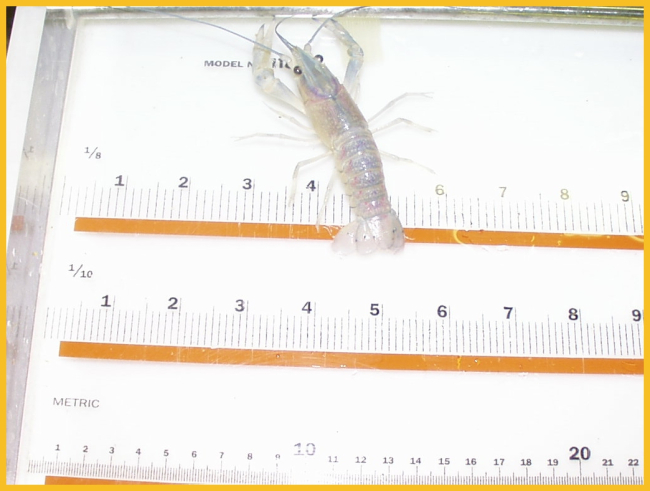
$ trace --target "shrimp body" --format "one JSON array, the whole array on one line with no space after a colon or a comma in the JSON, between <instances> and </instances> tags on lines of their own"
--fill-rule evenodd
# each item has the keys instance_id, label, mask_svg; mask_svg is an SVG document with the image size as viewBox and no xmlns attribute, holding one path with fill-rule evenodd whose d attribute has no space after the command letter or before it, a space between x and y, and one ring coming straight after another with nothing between
<instances>
[{"instance_id":1,"label":"shrimp body","mask_svg":"<svg viewBox=\"0 0 650 491\"><path fill-rule=\"evenodd\" d=\"M345 254L355 251L365 254L378 250L398 251L404 246L404 232L398 217L391 206L385 184L382 161L376 144L366 120L347 90L322 62L320 57L314 57L311 53L296 46L288 44L293 56L299 91L305 111L321 141L331 151L350 200L350 205L355 211L356 219L345 227L337 234L333 245L336 251Z\"/></svg>"}]
</instances>

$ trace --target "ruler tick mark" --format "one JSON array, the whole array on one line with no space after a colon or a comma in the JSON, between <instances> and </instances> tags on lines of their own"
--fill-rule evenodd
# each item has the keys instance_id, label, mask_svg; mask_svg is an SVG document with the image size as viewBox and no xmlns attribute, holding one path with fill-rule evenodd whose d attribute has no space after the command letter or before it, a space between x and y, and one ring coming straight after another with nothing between
<instances>
[{"instance_id":1,"label":"ruler tick mark","mask_svg":"<svg viewBox=\"0 0 650 491\"><path fill-rule=\"evenodd\" d=\"M159 200L158 200L160 189L160 184L158 183L157 182L156 187L154 201L153 212L153 216L154 218L158 218L158 206ZM163 205L164 207L164 202Z\"/></svg>"}]
</instances>

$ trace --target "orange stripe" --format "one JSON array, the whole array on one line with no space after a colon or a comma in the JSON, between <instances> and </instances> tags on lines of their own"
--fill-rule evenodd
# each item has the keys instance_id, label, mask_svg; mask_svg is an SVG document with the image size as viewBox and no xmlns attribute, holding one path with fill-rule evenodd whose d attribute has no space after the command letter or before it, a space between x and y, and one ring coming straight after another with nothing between
<instances>
[{"instance_id":1,"label":"orange stripe","mask_svg":"<svg viewBox=\"0 0 650 491\"><path fill-rule=\"evenodd\" d=\"M62 341L60 345L59 355L63 357L99 359L192 363L271 366L403 370L495 372L568 373L603 374L644 374L643 359L617 359L508 357L437 355L348 353L260 350L226 349L211 349L207 348L75 342Z\"/></svg>"},{"instance_id":2,"label":"orange stripe","mask_svg":"<svg viewBox=\"0 0 650 491\"><path fill-rule=\"evenodd\" d=\"M313 225L267 223L245 223L135 219L78 217L75 222L75 231L113 233L210 236L262 238L309 239L332 239L342 227L336 226L322 226L318 228ZM455 230L445 229L426 229L410 228L405 230L407 241L421 243L432 243L553 247L643 250L645 236L593 235L554 233Z\"/></svg>"},{"instance_id":3,"label":"orange stripe","mask_svg":"<svg viewBox=\"0 0 650 491\"><path fill-rule=\"evenodd\" d=\"M491 231L484 230L474 231L452 230L420 229L406 229L405 233L410 241L424 243L456 243L463 244L543 247L582 248L601 249L620 249L643 250L644 246L644 236L595 235L556 233Z\"/></svg>"},{"instance_id":4,"label":"orange stripe","mask_svg":"<svg viewBox=\"0 0 650 491\"><path fill-rule=\"evenodd\" d=\"M160 482L156 482L117 480L72 477L56 476L46 476L45 481L45 485L170 485L174 483Z\"/></svg>"},{"instance_id":5,"label":"orange stripe","mask_svg":"<svg viewBox=\"0 0 650 491\"><path fill-rule=\"evenodd\" d=\"M213 236L228 237L316 239L331 239L341 227L323 226L318 229L312 225L259 223L216 222L194 221L164 220L107 218L94 218L78 217L75 222L75 231L90 232L174 235Z\"/></svg>"}]
</instances>

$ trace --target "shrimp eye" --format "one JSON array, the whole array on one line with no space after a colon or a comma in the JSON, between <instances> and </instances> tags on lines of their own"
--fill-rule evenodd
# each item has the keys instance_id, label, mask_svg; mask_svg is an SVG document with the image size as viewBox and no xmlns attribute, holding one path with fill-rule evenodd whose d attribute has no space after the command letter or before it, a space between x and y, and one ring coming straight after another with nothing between
<instances>
[{"instance_id":1,"label":"shrimp eye","mask_svg":"<svg viewBox=\"0 0 650 491\"><path fill-rule=\"evenodd\" d=\"M301 75L302 73L302 71L300 67L296 66L293 68L293 72L297 75Z\"/></svg>"},{"instance_id":2,"label":"shrimp eye","mask_svg":"<svg viewBox=\"0 0 650 491\"><path fill-rule=\"evenodd\" d=\"M322 55L318 54L316 55L315 56L315 57L318 61L322 63L324 59Z\"/></svg>"}]
</instances>

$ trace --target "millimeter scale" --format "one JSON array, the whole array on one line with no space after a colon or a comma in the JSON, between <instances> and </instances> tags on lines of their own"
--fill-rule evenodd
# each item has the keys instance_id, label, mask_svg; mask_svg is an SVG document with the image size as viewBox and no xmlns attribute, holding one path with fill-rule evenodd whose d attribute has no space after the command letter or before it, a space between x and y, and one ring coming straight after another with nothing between
<instances>
[{"instance_id":1,"label":"millimeter scale","mask_svg":"<svg viewBox=\"0 0 650 491\"><path fill-rule=\"evenodd\" d=\"M398 255L340 256L331 251L331 237L354 216L338 183L326 194L333 164L326 160L301 168L291 197L293 168L322 151L293 119L301 117L260 94L251 76L252 45L228 33L170 16L165 11L214 23L250 37L274 15L293 16L282 24L283 36L298 44L308 41L320 20L337 10L196 8L152 12L99 8L47 9L8 249L8 481L23 483L456 483L643 484L643 295L643 13L635 9L469 8L364 8L339 17L365 51L360 107L369 117L398 95L412 92L378 119L377 128L401 117L435 131L425 131L412 124L397 124L377 132L378 146L387 153L385 172L392 203L406 229L407 245ZM346 52L324 28L313 44L336 74L345 71ZM273 60L276 72L290 86L292 74L280 58Z\"/></svg>"}]
</instances>

